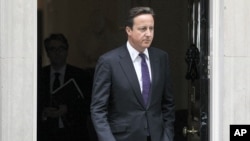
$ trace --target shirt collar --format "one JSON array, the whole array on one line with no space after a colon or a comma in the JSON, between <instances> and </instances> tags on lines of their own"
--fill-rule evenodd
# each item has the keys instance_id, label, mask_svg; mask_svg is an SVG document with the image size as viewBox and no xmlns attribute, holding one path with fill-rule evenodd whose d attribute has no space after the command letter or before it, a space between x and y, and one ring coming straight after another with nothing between
<instances>
[{"instance_id":1,"label":"shirt collar","mask_svg":"<svg viewBox=\"0 0 250 141\"><path fill-rule=\"evenodd\" d=\"M60 73L61 76L64 76L66 69L66 65L65 65L58 70L53 69L52 65L51 68L51 75L54 75L54 73L57 73L55 72Z\"/></svg>"},{"instance_id":2,"label":"shirt collar","mask_svg":"<svg viewBox=\"0 0 250 141\"><path fill-rule=\"evenodd\" d=\"M135 48L131 46L131 45L127 40L127 48L131 57L132 61L134 62L138 56L140 52L138 52ZM146 48L143 53L145 54L147 60L148 58L149 60L149 56L148 49Z\"/></svg>"}]
</instances>

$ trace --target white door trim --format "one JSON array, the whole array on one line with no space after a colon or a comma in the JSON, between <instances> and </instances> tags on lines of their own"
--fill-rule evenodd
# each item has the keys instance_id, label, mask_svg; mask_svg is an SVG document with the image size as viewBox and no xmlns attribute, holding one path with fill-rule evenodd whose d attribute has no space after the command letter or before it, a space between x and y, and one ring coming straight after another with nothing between
<instances>
[{"instance_id":1,"label":"white door trim","mask_svg":"<svg viewBox=\"0 0 250 141\"><path fill-rule=\"evenodd\" d=\"M223 0L210 0L210 6L209 10L210 16L209 33L210 35L209 40L210 56L210 60L209 64L211 76L210 80L209 105L209 114L210 112L209 121L209 141L222 141L220 137L221 133L221 128L220 124L221 112L219 107L221 107L220 93L221 94L223 90L222 82L223 78L222 72L223 74L223 34L222 36L223 30L222 26L223 14Z\"/></svg>"}]
</instances>

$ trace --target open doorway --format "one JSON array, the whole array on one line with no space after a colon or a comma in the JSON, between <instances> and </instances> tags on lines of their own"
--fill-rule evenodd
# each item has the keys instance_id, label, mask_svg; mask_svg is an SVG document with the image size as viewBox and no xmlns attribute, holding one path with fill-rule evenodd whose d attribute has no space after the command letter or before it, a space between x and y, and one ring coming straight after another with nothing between
<instances>
[{"instance_id":1,"label":"open doorway","mask_svg":"<svg viewBox=\"0 0 250 141\"><path fill-rule=\"evenodd\" d=\"M73 2L69 0L38 0L39 10L38 22L39 26L38 37L38 59L38 63L41 68L50 64L44 45L43 40L53 33L63 33L67 39L69 46L67 62L89 72L90 76L99 56L105 52L121 45L126 41L126 35L123 28L126 12L130 8L134 6L149 6L153 8L156 14L155 21L155 36L152 46L163 49L169 53L171 64L172 75L176 105L176 141L191 140L192 136L203 141L207 140L207 120L208 115L207 111L208 103L208 86L207 59L208 52L207 39L207 17L208 9L206 0L189 0L185 1L181 0L169 1L161 0L157 1L147 0L133 0L129 1L119 0L111 0L107 2L100 0L89 0L85 1L77 0ZM190 47L194 43L199 50L199 60L197 66L200 77L191 82L191 80L186 78L187 73L189 68L186 60L187 56L187 51ZM192 130L193 125L187 125L198 118L199 124L195 123L197 129ZM183 136L183 128L186 127L187 136ZM192 101L193 96L198 102ZM194 111L197 116L192 116ZM198 134L193 130L198 130ZM192 106L196 106L194 110ZM195 92L195 95L190 94Z\"/></svg>"}]
</instances>

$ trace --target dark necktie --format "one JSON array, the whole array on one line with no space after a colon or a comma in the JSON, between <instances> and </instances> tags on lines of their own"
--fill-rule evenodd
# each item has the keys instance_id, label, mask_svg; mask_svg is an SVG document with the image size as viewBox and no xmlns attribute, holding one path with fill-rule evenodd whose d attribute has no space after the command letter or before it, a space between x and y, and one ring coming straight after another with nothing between
<instances>
[{"instance_id":1,"label":"dark necktie","mask_svg":"<svg viewBox=\"0 0 250 141\"><path fill-rule=\"evenodd\" d=\"M141 53L139 55L141 58L141 65L142 81L142 95L144 99L145 104L147 105L148 99L150 88L150 76L149 71L145 58L145 54Z\"/></svg>"},{"instance_id":2,"label":"dark necktie","mask_svg":"<svg viewBox=\"0 0 250 141\"><path fill-rule=\"evenodd\" d=\"M55 77L54 82L52 87L53 89L52 88L53 91L59 87L60 85L60 80L59 79L60 73L56 72L55 74L54 72Z\"/></svg>"}]
</instances>

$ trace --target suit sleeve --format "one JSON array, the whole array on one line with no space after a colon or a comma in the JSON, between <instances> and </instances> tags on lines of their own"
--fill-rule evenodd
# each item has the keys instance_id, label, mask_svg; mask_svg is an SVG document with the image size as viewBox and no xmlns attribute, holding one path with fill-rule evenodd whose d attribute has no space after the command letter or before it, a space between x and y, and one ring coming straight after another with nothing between
<instances>
[{"instance_id":1,"label":"suit sleeve","mask_svg":"<svg viewBox=\"0 0 250 141\"><path fill-rule=\"evenodd\" d=\"M174 133L174 127L175 115L175 111L174 96L172 90L172 85L170 73L170 68L169 63L168 56L166 53L165 57L165 61L166 67L165 65L166 70L165 79L165 87L162 104L163 117L164 123L164 141L173 141Z\"/></svg>"},{"instance_id":2,"label":"suit sleeve","mask_svg":"<svg viewBox=\"0 0 250 141\"><path fill-rule=\"evenodd\" d=\"M101 56L96 66L93 85L93 90L91 102L91 117L97 134L99 141L115 141L115 139L112 133L107 119L108 109L109 98L110 94L111 82L111 72L110 65Z\"/></svg>"}]
</instances>

